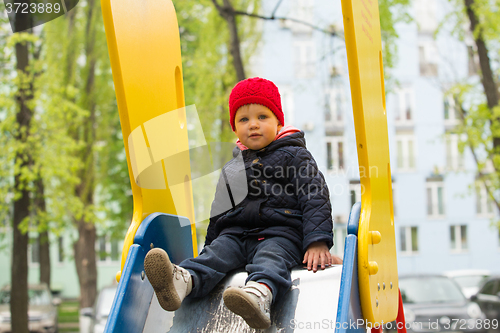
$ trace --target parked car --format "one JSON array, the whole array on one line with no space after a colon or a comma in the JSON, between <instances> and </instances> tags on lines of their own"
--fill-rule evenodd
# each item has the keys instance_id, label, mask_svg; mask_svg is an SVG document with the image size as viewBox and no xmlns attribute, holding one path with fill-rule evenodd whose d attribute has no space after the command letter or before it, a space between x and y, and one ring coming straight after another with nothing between
<instances>
[{"instance_id":1,"label":"parked car","mask_svg":"<svg viewBox=\"0 0 500 333\"><path fill-rule=\"evenodd\" d=\"M29 302L28 309L29 329L30 333L53 333L57 332L57 325L58 321L57 306L61 301L57 298L52 298L51 292L46 284L28 285L28 296ZM9 285L6 285L0 291L0 333L11 332L11 324L10 303L11 289Z\"/></svg>"},{"instance_id":2,"label":"parked car","mask_svg":"<svg viewBox=\"0 0 500 333\"><path fill-rule=\"evenodd\" d=\"M500 331L499 325L500 323L500 276L492 276L485 281L482 286L479 290L478 293L471 298L473 301L477 302L486 316L492 323L496 323L497 331Z\"/></svg>"},{"instance_id":3,"label":"parked car","mask_svg":"<svg viewBox=\"0 0 500 333\"><path fill-rule=\"evenodd\" d=\"M454 271L449 271L444 273L444 275L450 277L456 282L457 282L465 296L469 298L474 295L478 292L479 288L484 282L491 274L489 270L456 270Z\"/></svg>"},{"instance_id":4,"label":"parked car","mask_svg":"<svg viewBox=\"0 0 500 333\"><path fill-rule=\"evenodd\" d=\"M82 316L91 318L89 333L103 333L108 317L110 313L113 301L116 293L117 287L116 285L111 286L103 287L99 293L94 308L82 309Z\"/></svg>"},{"instance_id":5,"label":"parked car","mask_svg":"<svg viewBox=\"0 0 500 333\"><path fill-rule=\"evenodd\" d=\"M399 277L399 286L403 302L407 332L438 332L442 331L479 332L486 332L483 323L485 316L477 304L467 299L459 288L458 284L446 276L436 275L410 275ZM394 331L396 327L395 322L386 324L386 330Z\"/></svg>"}]
</instances>

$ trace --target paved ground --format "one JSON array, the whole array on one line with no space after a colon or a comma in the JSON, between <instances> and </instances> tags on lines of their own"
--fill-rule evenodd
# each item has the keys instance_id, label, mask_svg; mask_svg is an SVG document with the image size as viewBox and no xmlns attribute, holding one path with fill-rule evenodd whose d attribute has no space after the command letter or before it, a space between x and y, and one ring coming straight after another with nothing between
<instances>
[{"instance_id":1,"label":"paved ground","mask_svg":"<svg viewBox=\"0 0 500 333\"><path fill-rule=\"evenodd\" d=\"M58 331L62 333L79 333L79 323L58 323Z\"/></svg>"}]
</instances>

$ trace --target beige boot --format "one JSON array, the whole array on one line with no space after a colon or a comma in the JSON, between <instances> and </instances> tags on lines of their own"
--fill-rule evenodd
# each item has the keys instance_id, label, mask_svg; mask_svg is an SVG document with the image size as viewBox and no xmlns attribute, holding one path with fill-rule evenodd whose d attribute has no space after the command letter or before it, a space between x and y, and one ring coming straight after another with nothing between
<instances>
[{"instance_id":1,"label":"beige boot","mask_svg":"<svg viewBox=\"0 0 500 333\"><path fill-rule=\"evenodd\" d=\"M223 297L224 302L227 308L233 312L241 316L247 323L251 327L255 329L265 329L271 326L270 313L270 309L273 296L270 290L264 285L254 281L250 281L242 288L231 287L225 290Z\"/></svg>"},{"instance_id":2,"label":"beige boot","mask_svg":"<svg viewBox=\"0 0 500 333\"><path fill-rule=\"evenodd\" d=\"M155 292L160 305L165 311L174 311L181 307L182 300L192 291L192 282L190 273L182 267L172 264L166 252L162 249L158 248L154 248L148 252L145 258L144 263L145 272Z\"/></svg>"}]
</instances>

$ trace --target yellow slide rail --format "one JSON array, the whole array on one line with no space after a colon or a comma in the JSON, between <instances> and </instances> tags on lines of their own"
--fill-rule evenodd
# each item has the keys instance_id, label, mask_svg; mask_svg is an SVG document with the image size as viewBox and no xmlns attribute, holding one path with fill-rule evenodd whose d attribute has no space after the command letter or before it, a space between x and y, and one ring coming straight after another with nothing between
<instances>
[{"instance_id":1,"label":"yellow slide rail","mask_svg":"<svg viewBox=\"0 0 500 333\"><path fill-rule=\"evenodd\" d=\"M193 256L197 255L197 249L190 166L188 153L177 155L174 163L165 163L165 159L189 150L184 97L179 32L177 18L172 1L144 0L102 0L101 3L112 70L133 196L133 217L124 242L121 263L122 270L129 250L137 230L144 218L153 213L159 212L188 217L191 223L193 246ZM116 276L120 280L121 270Z\"/></svg>"},{"instance_id":2,"label":"yellow slide rail","mask_svg":"<svg viewBox=\"0 0 500 333\"><path fill-rule=\"evenodd\" d=\"M365 319L373 324L392 321L396 319L398 308L398 279L392 196L392 184L390 164L382 54L378 0L342 0L342 7L355 127L358 157L362 190L362 203L358 234L358 275L362 312Z\"/></svg>"}]
</instances>

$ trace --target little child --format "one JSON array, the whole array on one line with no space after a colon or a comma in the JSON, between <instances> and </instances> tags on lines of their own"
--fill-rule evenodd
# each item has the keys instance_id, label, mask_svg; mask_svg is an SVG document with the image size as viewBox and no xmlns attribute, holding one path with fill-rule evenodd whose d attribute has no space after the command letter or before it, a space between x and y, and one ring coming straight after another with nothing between
<instances>
[{"instance_id":1,"label":"little child","mask_svg":"<svg viewBox=\"0 0 500 333\"><path fill-rule=\"evenodd\" d=\"M231 201L232 209L210 218L205 246L198 257L184 260L180 265L172 264L165 250L155 248L148 252L144 262L146 274L157 296L160 305L167 311L176 311L185 297L204 297L231 271L244 266L249 275L243 288L229 287L223 294L224 303L233 312L243 317L251 328L264 329L270 327L270 306L288 291L292 285L290 270L301 263L307 264L307 269L316 272L319 264L322 269L332 264L342 263L341 259L330 255L329 250L333 244L331 207L327 185L310 152L306 149L304 133L290 126L283 128L284 120L278 88L271 81L260 78L251 78L239 82L233 89L229 97L230 123L239 140L233 154L235 158L242 153L247 180L244 199L240 202L235 201L234 194L243 190L232 185L237 174L234 159L226 164L222 170L211 212L221 212L222 201Z\"/></svg>"}]
</instances>

